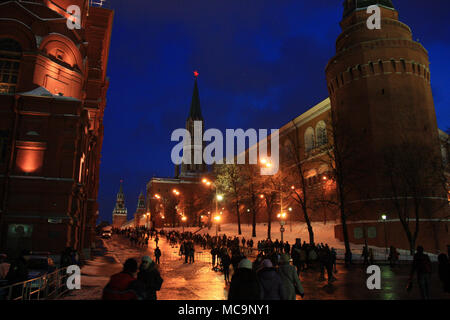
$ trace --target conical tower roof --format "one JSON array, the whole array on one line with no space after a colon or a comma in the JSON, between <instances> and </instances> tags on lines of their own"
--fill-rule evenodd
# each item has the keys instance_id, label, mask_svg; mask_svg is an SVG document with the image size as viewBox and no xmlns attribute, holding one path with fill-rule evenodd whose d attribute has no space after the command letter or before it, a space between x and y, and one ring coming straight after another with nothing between
<instances>
[{"instance_id":1,"label":"conical tower roof","mask_svg":"<svg viewBox=\"0 0 450 320\"><path fill-rule=\"evenodd\" d=\"M194 120L203 120L200 104L199 92L198 87L197 78L196 76L195 80L191 104L189 116L188 118Z\"/></svg>"}]
</instances>

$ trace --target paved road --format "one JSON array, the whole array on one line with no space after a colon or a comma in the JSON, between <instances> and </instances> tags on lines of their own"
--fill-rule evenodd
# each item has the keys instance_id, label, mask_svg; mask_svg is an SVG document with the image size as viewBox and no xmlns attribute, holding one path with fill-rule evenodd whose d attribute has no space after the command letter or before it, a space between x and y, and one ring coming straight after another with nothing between
<instances>
[{"instance_id":1,"label":"paved road","mask_svg":"<svg viewBox=\"0 0 450 320\"><path fill-rule=\"evenodd\" d=\"M338 265L337 281L330 285L325 281L319 281L319 273L315 271L307 271L301 274L301 280L305 290L305 299L326 300L376 300L419 299L420 297L416 281L413 291L409 293L405 290L409 272L409 265L398 266L393 269L386 265L381 265L381 290L367 290L366 281L368 276L362 266L356 265L348 269L342 265ZM158 293L158 299L165 300L224 300L227 296L228 287L225 283L222 274L211 270L210 257L208 250L204 251L197 247L196 257L197 261L192 264L186 264L178 255L179 246L172 248L162 236L159 243L162 253L161 264L159 268L164 281L161 289ZM110 275L119 271L123 262L128 258L137 258L140 262L141 256L148 255L154 258L153 251L156 244L151 240L148 248L131 248L129 241L119 236L115 236L110 240L106 240L105 244L108 250L105 256L95 258L93 262L82 270L82 290L70 293L65 299L100 299L101 289L105 286ZM437 268L435 264L432 279L432 297L438 299L449 299L450 295L443 294L437 274Z\"/></svg>"}]
</instances>

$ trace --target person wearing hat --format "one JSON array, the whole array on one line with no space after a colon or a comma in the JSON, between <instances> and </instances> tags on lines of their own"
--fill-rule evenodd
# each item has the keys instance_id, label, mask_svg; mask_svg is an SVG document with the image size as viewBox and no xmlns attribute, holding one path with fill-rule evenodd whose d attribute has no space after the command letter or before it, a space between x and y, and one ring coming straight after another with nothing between
<instances>
[{"instance_id":1,"label":"person wearing hat","mask_svg":"<svg viewBox=\"0 0 450 320\"><path fill-rule=\"evenodd\" d=\"M230 287L228 294L228 300L260 300L260 289L258 281L256 274L253 270L252 266L252 262L246 258L243 258L239 263L236 271L233 275L231 280Z\"/></svg>"},{"instance_id":2,"label":"person wearing hat","mask_svg":"<svg viewBox=\"0 0 450 320\"><path fill-rule=\"evenodd\" d=\"M137 300L138 296L135 290L133 290L133 287L136 282L137 262L135 259L129 258L124 263L123 271L119 273L112 275L109 282L106 286L103 291L102 300Z\"/></svg>"},{"instance_id":3,"label":"person wearing hat","mask_svg":"<svg viewBox=\"0 0 450 320\"><path fill-rule=\"evenodd\" d=\"M290 300L296 300L296 290L304 298L304 290L300 281L298 275L294 266L290 264L290 257L286 254L282 254L280 258L280 263L278 271L283 281L284 286L286 291L287 299Z\"/></svg>"},{"instance_id":4,"label":"person wearing hat","mask_svg":"<svg viewBox=\"0 0 450 320\"><path fill-rule=\"evenodd\" d=\"M264 259L262 262L262 268L257 273L257 277L259 281L260 287L260 300L287 300L286 290L283 282L279 274L273 266L272 262L268 259Z\"/></svg>"},{"instance_id":5,"label":"person wearing hat","mask_svg":"<svg viewBox=\"0 0 450 320\"><path fill-rule=\"evenodd\" d=\"M139 281L143 284L144 288L143 289L144 292L143 297L144 300L157 300L156 291L159 291L162 285L163 280L156 266L155 262L148 256L142 257L142 261L140 266L140 270L137 277Z\"/></svg>"}]
</instances>

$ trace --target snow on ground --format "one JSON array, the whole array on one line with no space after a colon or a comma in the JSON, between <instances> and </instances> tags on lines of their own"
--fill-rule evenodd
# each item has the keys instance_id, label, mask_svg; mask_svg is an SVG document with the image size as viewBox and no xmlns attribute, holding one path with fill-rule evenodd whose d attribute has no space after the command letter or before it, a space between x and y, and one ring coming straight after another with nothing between
<instances>
[{"instance_id":1,"label":"snow on ground","mask_svg":"<svg viewBox=\"0 0 450 320\"><path fill-rule=\"evenodd\" d=\"M315 244L323 243L335 248L338 254L338 259L343 259L345 244L334 237L334 226L339 222L333 221L327 221L325 225L323 222L312 222ZM283 240L288 241L291 245L295 243L295 238L300 238L302 243L305 241L309 244L309 235L306 223L302 222L292 222L287 221L284 227ZM252 228L251 224L241 224L242 235L238 235L238 225L235 223L221 225L221 231L217 233L221 235L225 234L230 237L236 236L240 238L244 237L247 240L252 238ZM253 239L255 248L258 241L267 239L267 223L258 223L256 226L256 237ZM281 240L280 224L277 220L271 224L271 237L272 241ZM386 252L385 248L370 246L374 251L375 260L386 260ZM353 253L353 259L359 260L363 245L351 244L351 249ZM216 227L214 224L210 229L205 228L197 232L199 234L205 234L209 233L212 237L216 235ZM412 260L409 251L397 249L400 254L400 260ZM195 232L200 228L196 227L184 227L185 231ZM176 230L182 233L182 227L174 228L169 228L165 227L164 230ZM437 261L437 255L429 254L432 261Z\"/></svg>"},{"instance_id":2,"label":"snow on ground","mask_svg":"<svg viewBox=\"0 0 450 320\"><path fill-rule=\"evenodd\" d=\"M334 238L334 229L335 221L325 223L321 222L313 222L312 225L316 244L317 243L326 243L331 247L344 249L344 243ZM309 235L306 223L298 222L287 222L284 227L283 240L287 241L291 244L295 243L295 238L300 238L302 242L304 241L309 242ZM248 224L241 224L242 235L238 235L238 224L221 224L221 231L217 233L221 235L225 234L232 237L237 236L241 238L243 237L248 240L252 238L252 226ZM256 242L258 241L267 239L267 223L258 223L256 226L256 237L252 239L255 242L254 247L256 247ZM271 224L271 237L272 241L281 240L280 224L276 221ZM196 233L201 234L209 233L213 237L216 233L216 227L213 225L211 229L205 228ZM199 228L197 227L186 227L184 231L196 232ZM181 232L183 228L169 228L165 227L164 230L177 230Z\"/></svg>"}]
</instances>

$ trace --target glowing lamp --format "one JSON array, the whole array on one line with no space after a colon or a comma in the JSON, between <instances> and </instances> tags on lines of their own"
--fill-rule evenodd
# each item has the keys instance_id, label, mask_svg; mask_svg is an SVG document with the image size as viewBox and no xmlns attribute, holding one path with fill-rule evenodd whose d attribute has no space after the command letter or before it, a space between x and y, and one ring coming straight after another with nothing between
<instances>
[{"instance_id":1,"label":"glowing lamp","mask_svg":"<svg viewBox=\"0 0 450 320\"><path fill-rule=\"evenodd\" d=\"M218 201L222 201L223 199L223 195L217 195L217 199Z\"/></svg>"},{"instance_id":2,"label":"glowing lamp","mask_svg":"<svg viewBox=\"0 0 450 320\"><path fill-rule=\"evenodd\" d=\"M385 215L383 215L381 216L382 220L386 220L387 218L387 216Z\"/></svg>"}]
</instances>

